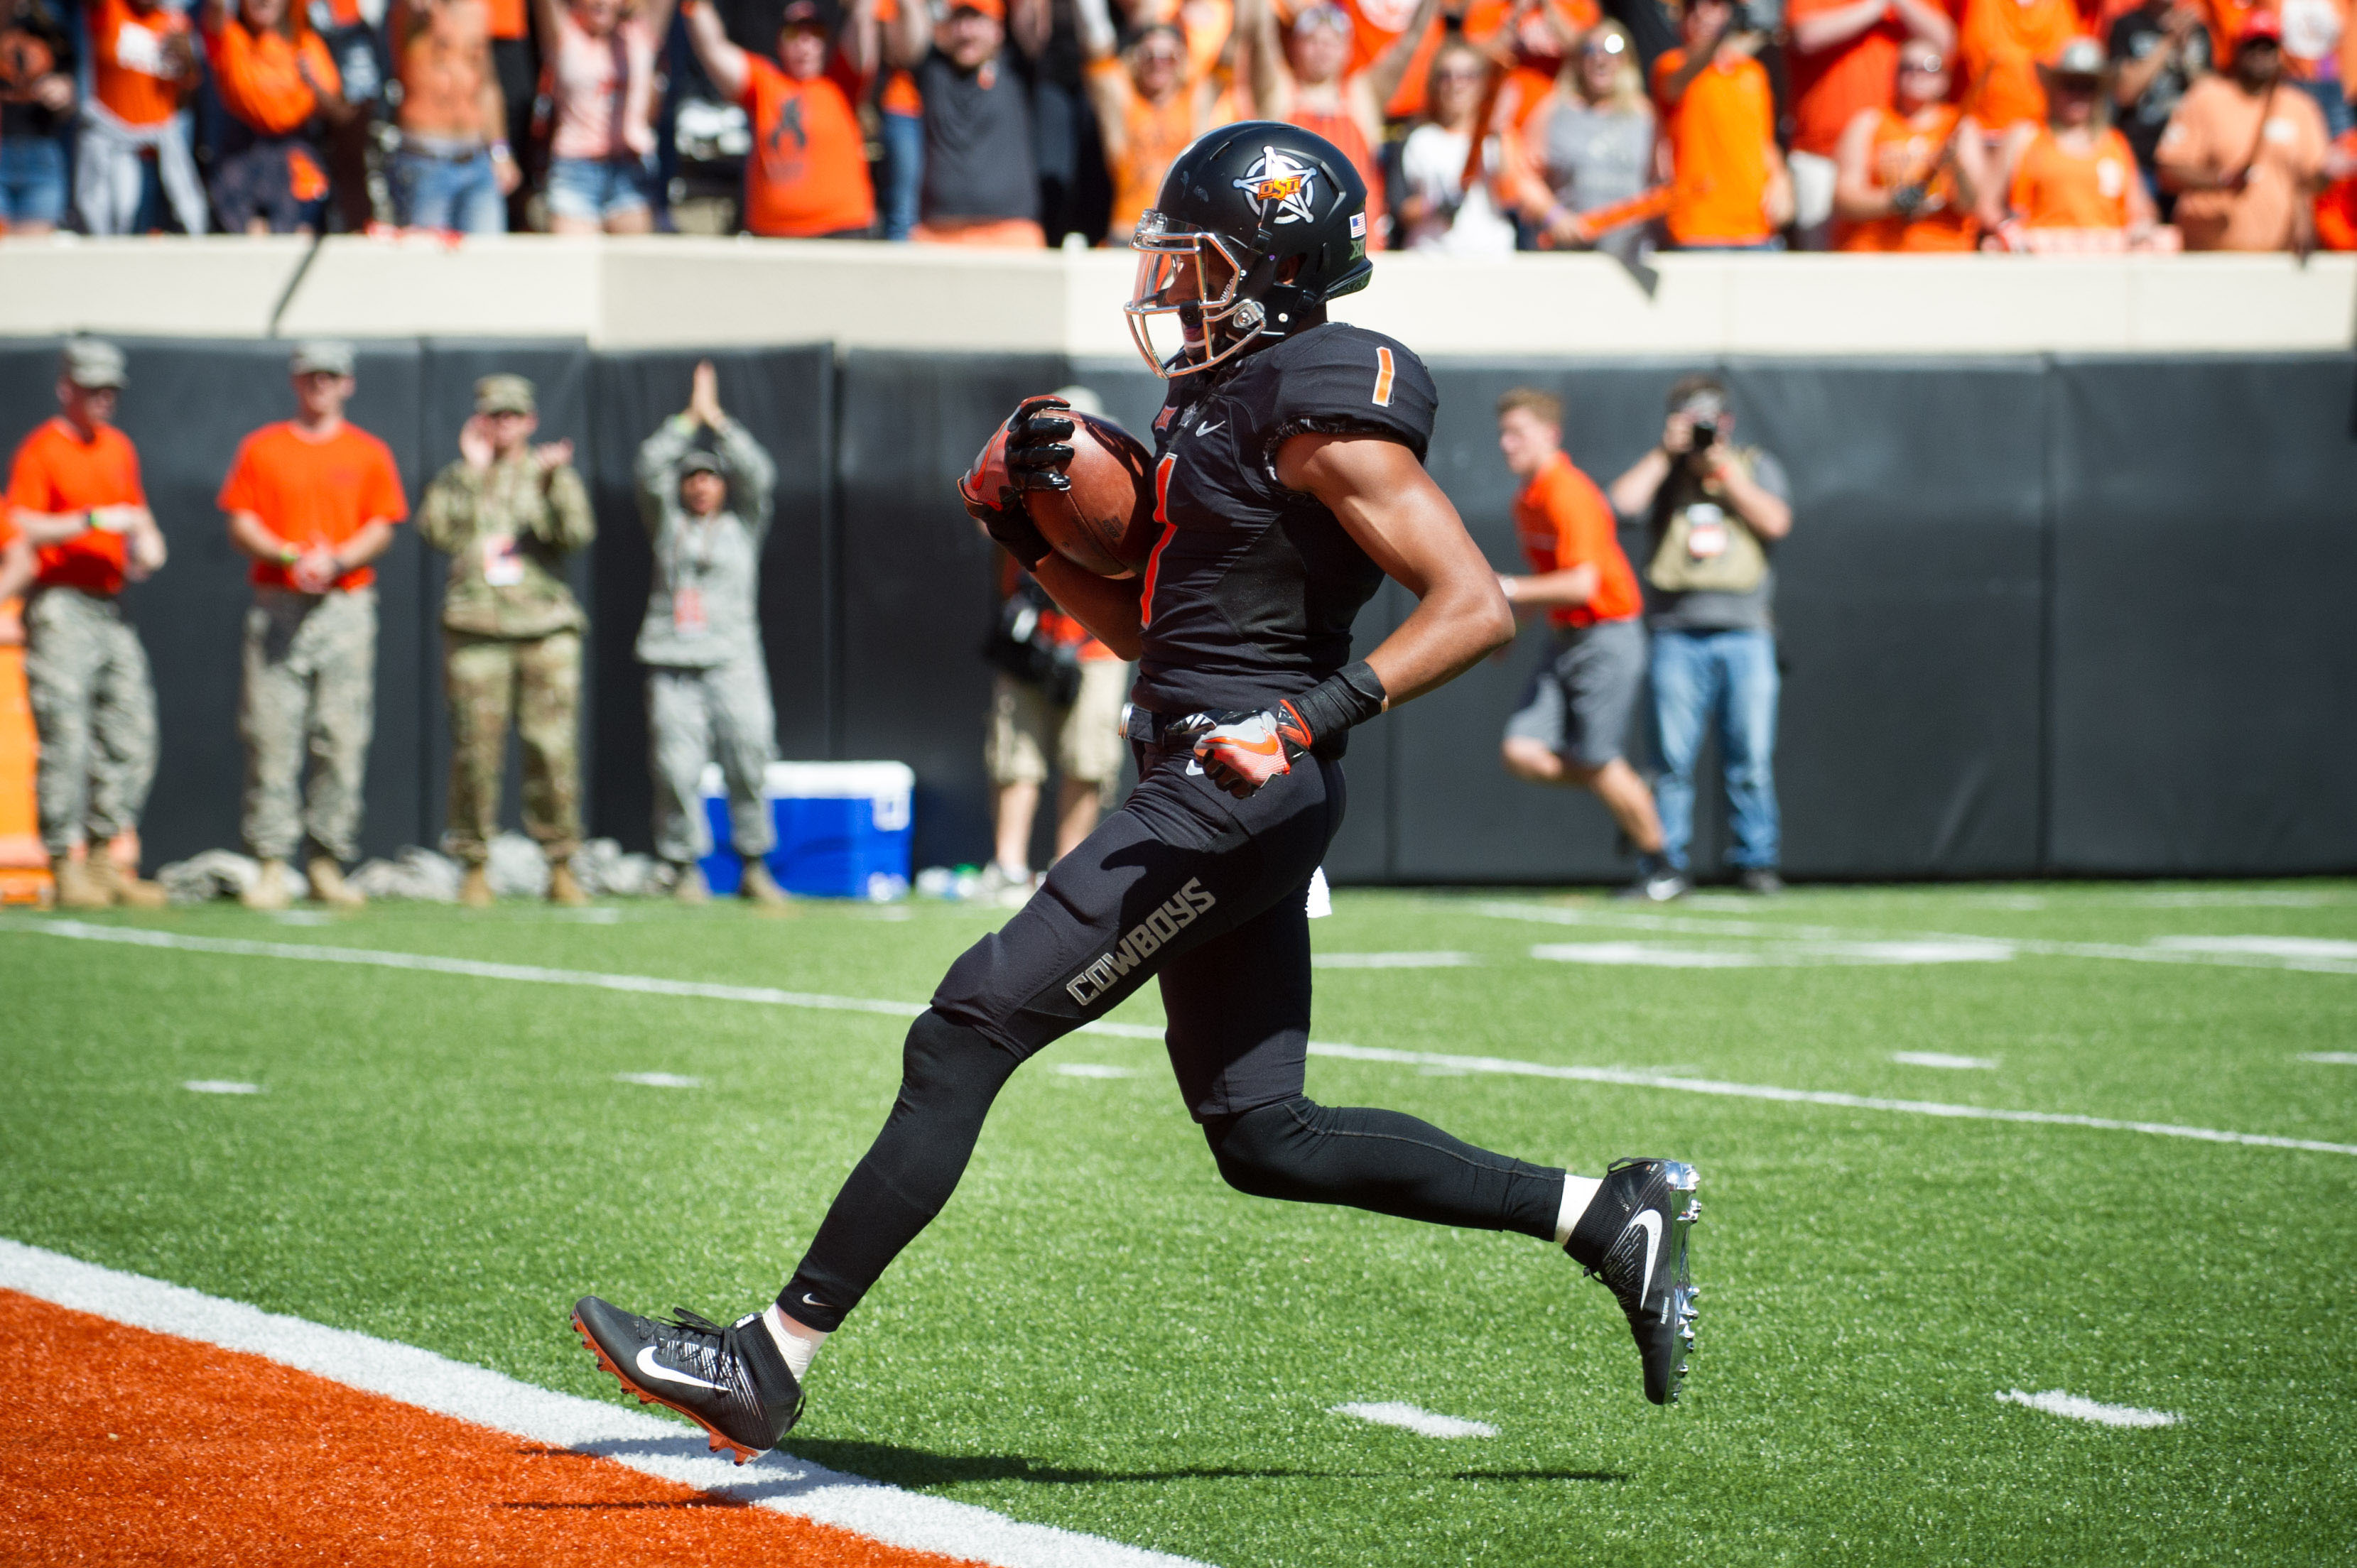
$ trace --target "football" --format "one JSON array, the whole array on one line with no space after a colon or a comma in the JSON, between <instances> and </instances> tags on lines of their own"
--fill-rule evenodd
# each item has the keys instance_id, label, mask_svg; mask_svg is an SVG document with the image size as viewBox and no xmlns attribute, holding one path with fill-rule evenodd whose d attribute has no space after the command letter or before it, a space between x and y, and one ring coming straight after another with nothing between
<instances>
[{"instance_id":1,"label":"football","mask_svg":"<svg viewBox=\"0 0 2357 1568\"><path fill-rule=\"evenodd\" d=\"M1038 490L1026 493L1027 507L1034 522L1059 555L1087 572L1112 578L1130 577L1142 568L1155 542L1150 451L1115 423L1073 410L1067 413L1076 427L1070 442L1075 452L1067 470L1071 488L1067 491Z\"/></svg>"}]
</instances>

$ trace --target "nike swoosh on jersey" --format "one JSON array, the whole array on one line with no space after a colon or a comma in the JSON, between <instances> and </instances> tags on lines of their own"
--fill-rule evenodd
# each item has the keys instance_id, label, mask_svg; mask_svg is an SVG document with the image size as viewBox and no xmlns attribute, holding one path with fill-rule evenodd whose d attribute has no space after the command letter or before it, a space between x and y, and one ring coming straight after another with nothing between
<instances>
[{"instance_id":1,"label":"nike swoosh on jersey","mask_svg":"<svg viewBox=\"0 0 2357 1568\"><path fill-rule=\"evenodd\" d=\"M658 1380L724 1392L720 1385L683 1373L661 1365L652 1359L656 1347L645 1346L638 1354L634 1364L642 1373Z\"/></svg>"},{"instance_id":2,"label":"nike swoosh on jersey","mask_svg":"<svg viewBox=\"0 0 2357 1568\"><path fill-rule=\"evenodd\" d=\"M1222 421L1205 424L1197 426L1192 433L1198 436L1206 436L1217 430L1223 428L1226 422Z\"/></svg>"},{"instance_id":3,"label":"nike swoosh on jersey","mask_svg":"<svg viewBox=\"0 0 2357 1568\"><path fill-rule=\"evenodd\" d=\"M1650 1288L1651 1276L1654 1269L1662 1226L1662 1218L1658 1211L1648 1208L1635 1216L1628 1222L1631 1228L1642 1227L1646 1235L1645 1267L1639 1294L1639 1301L1641 1307Z\"/></svg>"}]
</instances>

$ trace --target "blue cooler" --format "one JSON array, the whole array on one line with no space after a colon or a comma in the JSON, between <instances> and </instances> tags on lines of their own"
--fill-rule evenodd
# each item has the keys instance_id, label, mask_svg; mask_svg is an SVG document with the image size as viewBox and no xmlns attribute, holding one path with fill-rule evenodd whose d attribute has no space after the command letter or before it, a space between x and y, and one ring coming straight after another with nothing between
<instances>
[{"instance_id":1,"label":"blue cooler","mask_svg":"<svg viewBox=\"0 0 2357 1568\"><path fill-rule=\"evenodd\" d=\"M764 787L778 841L767 862L780 885L794 896L889 900L904 896L909 887L914 774L907 764L891 761L864 762L779 762L770 764ZM716 846L732 843L724 779L716 765L707 767L703 781L705 809ZM701 862L710 889L719 897L736 893L741 878L741 861L725 848Z\"/></svg>"}]
</instances>

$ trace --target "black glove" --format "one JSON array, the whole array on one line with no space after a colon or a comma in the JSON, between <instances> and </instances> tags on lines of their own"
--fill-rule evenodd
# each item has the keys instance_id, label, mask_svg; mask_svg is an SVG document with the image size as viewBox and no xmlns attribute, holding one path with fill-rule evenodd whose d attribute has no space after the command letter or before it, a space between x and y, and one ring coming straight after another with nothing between
<instances>
[{"instance_id":1,"label":"black glove","mask_svg":"<svg viewBox=\"0 0 2357 1568\"><path fill-rule=\"evenodd\" d=\"M1070 407L1061 400L1049 395L1024 400L957 488L965 509L1008 553L1030 571L1052 550L1028 514L1023 497L1025 490L1069 490L1071 481L1062 469L1074 454L1071 446L1058 444L1074 432L1072 421L1054 416L1052 411Z\"/></svg>"}]
</instances>

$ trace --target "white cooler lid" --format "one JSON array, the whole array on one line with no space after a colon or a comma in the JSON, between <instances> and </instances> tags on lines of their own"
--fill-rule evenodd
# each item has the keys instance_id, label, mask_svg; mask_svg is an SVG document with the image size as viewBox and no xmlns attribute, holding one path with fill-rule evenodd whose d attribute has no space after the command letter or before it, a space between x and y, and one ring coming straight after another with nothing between
<instances>
[{"instance_id":1,"label":"white cooler lid","mask_svg":"<svg viewBox=\"0 0 2357 1568\"><path fill-rule=\"evenodd\" d=\"M765 794L771 799L855 799L905 801L913 795L914 773L910 766L899 761L781 761L770 764L765 781ZM717 764L707 764L702 779L702 792L708 798L726 794L726 782Z\"/></svg>"}]
</instances>

